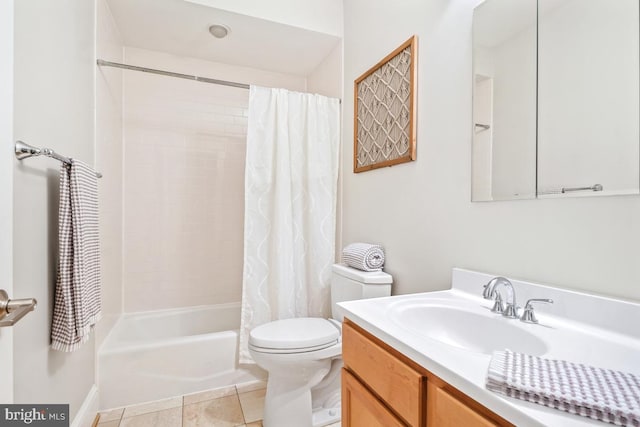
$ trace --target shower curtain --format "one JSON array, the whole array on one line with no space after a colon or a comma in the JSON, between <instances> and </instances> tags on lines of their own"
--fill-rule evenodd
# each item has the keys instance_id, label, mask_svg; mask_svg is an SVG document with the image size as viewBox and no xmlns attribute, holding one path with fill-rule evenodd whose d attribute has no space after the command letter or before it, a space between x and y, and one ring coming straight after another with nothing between
<instances>
[{"instance_id":1,"label":"shower curtain","mask_svg":"<svg viewBox=\"0 0 640 427\"><path fill-rule=\"evenodd\" d=\"M249 331L256 326L273 320L297 317L328 317L330 313L330 280L335 248L335 232L340 130L339 100L318 95L251 86L249 104L245 182L244 263L239 363L253 363L248 348Z\"/></svg>"}]
</instances>

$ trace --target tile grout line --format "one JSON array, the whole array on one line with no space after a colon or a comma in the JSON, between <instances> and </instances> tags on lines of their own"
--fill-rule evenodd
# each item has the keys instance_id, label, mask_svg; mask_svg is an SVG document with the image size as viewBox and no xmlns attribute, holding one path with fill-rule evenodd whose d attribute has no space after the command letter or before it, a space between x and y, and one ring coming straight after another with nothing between
<instances>
[{"instance_id":1,"label":"tile grout line","mask_svg":"<svg viewBox=\"0 0 640 427\"><path fill-rule=\"evenodd\" d=\"M239 394L240 394L236 383L234 386L236 392L236 396L238 400L240 407L243 420L243 423L246 427L247 421L246 423L246 418L244 409L242 405L242 402L239 396Z\"/></svg>"},{"instance_id":2,"label":"tile grout line","mask_svg":"<svg viewBox=\"0 0 640 427\"><path fill-rule=\"evenodd\" d=\"M232 392L231 397L234 393L240 407L242 418L242 423L237 426L247 426L247 418L245 409L243 406L240 394L247 394L257 390L245 391L241 393L237 383L229 387L232 388ZM185 423L185 415L186 395L185 395L175 397L180 399L180 403L179 407L181 411L181 421L180 423L181 427L185 427L188 423ZM144 405L145 403L123 407L117 419L112 421L117 421L117 426L120 427L125 418L124 415L132 407ZM172 408L156 409L156 411L144 412L127 418L135 418L146 415L161 412ZM157 401L145 402L150 404L165 400L170 400L171 398L161 399ZM212 399L206 399L209 400L213 400L223 398L223 396ZM262 418L261 420L251 421L254 423L262 422Z\"/></svg>"}]
</instances>

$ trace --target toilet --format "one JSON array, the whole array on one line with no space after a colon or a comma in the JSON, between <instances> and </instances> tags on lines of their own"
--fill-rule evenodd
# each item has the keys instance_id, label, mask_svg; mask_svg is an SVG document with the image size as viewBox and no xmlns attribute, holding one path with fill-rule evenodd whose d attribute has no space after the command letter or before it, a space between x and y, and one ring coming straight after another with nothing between
<instances>
[{"instance_id":1,"label":"toilet","mask_svg":"<svg viewBox=\"0 0 640 427\"><path fill-rule=\"evenodd\" d=\"M269 373L265 398L263 427L321 427L339 421L341 414L340 380L342 364L341 325L343 318L337 306L338 302L361 299L390 296L392 277L383 271L367 272L354 269L341 264L334 264L332 268L331 289L332 318L295 318L278 320L261 325L251 330L249 340L249 351L256 363Z\"/></svg>"}]
</instances>

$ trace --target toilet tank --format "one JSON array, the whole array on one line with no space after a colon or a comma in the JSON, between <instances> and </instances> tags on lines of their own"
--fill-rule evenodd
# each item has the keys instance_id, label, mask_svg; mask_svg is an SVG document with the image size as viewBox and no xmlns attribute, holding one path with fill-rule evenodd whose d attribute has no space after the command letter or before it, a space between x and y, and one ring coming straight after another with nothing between
<instances>
[{"instance_id":1,"label":"toilet tank","mask_svg":"<svg viewBox=\"0 0 640 427\"><path fill-rule=\"evenodd\" d=\"M332 318L341 322L343 319L343 315L337 306L337 303L346 301L382 297L391 295L392 275L381 271L367 272L349 267L343 264L334 264L332 268L331 289Z\"/></svg>"}]
</instances>

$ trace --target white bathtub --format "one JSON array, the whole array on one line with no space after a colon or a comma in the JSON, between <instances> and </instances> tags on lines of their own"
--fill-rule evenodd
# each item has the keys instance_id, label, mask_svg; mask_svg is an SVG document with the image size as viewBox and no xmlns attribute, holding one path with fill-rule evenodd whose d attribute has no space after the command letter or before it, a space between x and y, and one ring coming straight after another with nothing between
<instances>
[{"instance_id":1,"label":"white bathtub","mask_svg":"<svg viewBox=\"0 0 640 427\"><path fill-rule=\"evenodd\" d=\"M118 321L98 352L98 383L101 409L108 409L181 395L224 386L265 379L267 374L255 365L237 365L238 333L240 323L240 303L218 305L126 314Z\"/></svg>"}]
</instances>

